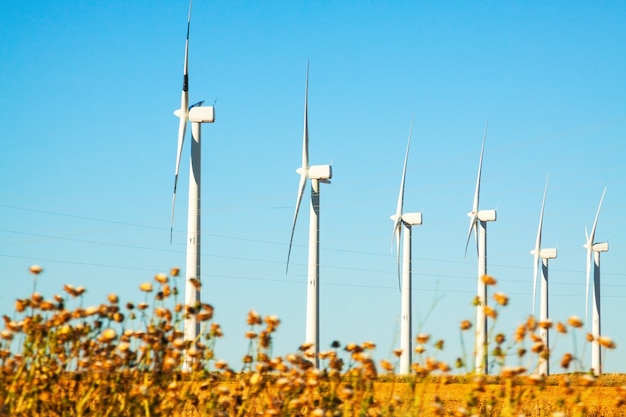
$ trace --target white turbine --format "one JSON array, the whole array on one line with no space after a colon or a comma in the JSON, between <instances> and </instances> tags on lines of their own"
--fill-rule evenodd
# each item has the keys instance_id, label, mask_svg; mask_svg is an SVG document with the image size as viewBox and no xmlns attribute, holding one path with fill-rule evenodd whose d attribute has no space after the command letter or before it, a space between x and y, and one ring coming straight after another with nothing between
<instances>
[{"instance_id":1,"label":"white turbine","mask_svg":"<svg viewBox=\"0 0 626 417\"><path fill-rule=\"evenodd\" d=\"M190 22L192 4L190 0L188 15L187 32L185 46L183 81L181 100L181 107L173 113L180 119L179 127L172 209L170 243L172 239L177 185L187 122L192 122L192 140L191 147L188 208L187 240L185 282L185 305L195 307L200 303L200 293L198 284L201 280L200 268L201 230L200 202L201 198L201 123L214 123L214 108L210 106L202 107L202 101L189 107L188 88L188 57ZM197 341L199 330L199 324L196 320L195 315L191 314L185 317L184 328L184 339L193 342ZM186 360L186 368L189 369L190 359Z\"/></svg>"},{"instance_id":2,"label":"white turbine","mask_svg":"<svg viewBox=\"0 0 626 417\"><path fill-rule=\"evenodd\" d=\"M550 248L542 249L541 244L543 217L549 178L548 175L544 191L537 235L534 249L530 252L534 257L533 265L534 269L533 283L532 314L535 315L536 290L536 286L539 264L539 259L541 259L542 274L541 289L540 314L540 321L547 321L549 316L548 301L548 259L553 259L557 257L557 252L556 248ZM538 370L539 375L549 375L549 367L548 356L540 355ZM549 330L545 327L540 327L540 334L544 347L544 352L549 353Z\"/></svg>"},{"instance_id":3,"label":"white turbine","mask_svg":"<svg viewBox=\"0 0 626 417\"><path fill-rule=\"evenodd\" d=\"M586 322L588 317L588 301L591 263L593 260L594 266L594 272L592 324L592 333L593 337L592 348L592 369L595 375L599 375L602 373L601 352L601 348L598 340L601 335L601 313L600 282L600 253L608 251L608 242L594 243L595 233L599 215L606 189L606 187L602 194L599 205L592 228L591 233L587 235L586 230L586 242L584 246L587 250L586 287L586 305L585 309L586 315Z\"/></svg>"},{"instance_id":4,"label":"white turbine","mask_svg":"<svg viewBox=\"0 0 626 417\"><path fill-rule=\"evenodd\" d=\"M403 206L406 171L413 125L413 120L411 124L405 156L402 176L396 212L390 219L394 222L393 237L396 241L397 261L399 285L401 288L401 332L400 343L402 352L400 358L400 374L405 375L410 373L412 350L412 334L411 330L412 320L412 308L411 285L412 278L411 263L412 250L411 245L411 241L412 225L422 225L422 213L403 213ZM402 233L402 228L404 228L402 273L400 269L400 236Z\"/></svg>"},{"instance_id":5,"label":"white turbine","mask_svg":"<svg viewBox=\"0 0 626 417\"><path fill-rule=\"evenodd\" d=\"M299 210L306 185L307 179L311 179L311 198L309 234L308 281L307 290L306 323L305 343L312 345L308 352L314 358L313 362L317 368L319 364L318 358L319 348L319 232L320 194L320 182L329 184L332 177L332 165L319 165L309 166L308 149L308 88L309 68L307 63L306 83L305 90L303 144L302 153L302 165L296 172L300 174L300 178L289 246L286 270L288 273L289 262L294 234Z\"/></svg>"},{"instance_id":6,"label":"white turbine","mask_svg":"<svg viewBox=\"0 0 626 417\"><path fill-rule=\"evenodd\" d=\"M480 184L483 158L488 122L487 122L484 133L478 170L478 172L472 211L468 214L470 221L465 250L466 254L471 235L473 230L476 239L478 260L477 314L476 327L476 340L475 344L476 366L476 374L486 374L488 370L487 367L487 319L484 309L486 305L487 295L487 288L485 283L483 282L482 277L487 274L487 247L486 242L487 226L487 222L496 220L496 210L479 210Z\"/></svg>"}]
</instances>

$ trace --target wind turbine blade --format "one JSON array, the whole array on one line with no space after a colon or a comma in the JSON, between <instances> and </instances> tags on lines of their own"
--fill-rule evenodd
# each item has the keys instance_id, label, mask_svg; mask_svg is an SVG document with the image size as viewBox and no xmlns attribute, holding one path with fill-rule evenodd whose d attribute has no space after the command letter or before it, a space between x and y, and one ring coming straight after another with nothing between
<instances>
[{"instance_id":1,"label":"wind turbine blade","mask_svg":"<svg viewBox=\"0 0 626 417\"><path fill-rule=\"evenodd\" d=\"M288 273L288 270L293 238L295 230L298 214L304 192L306 184L308 174L302 172L300 180L298 194L292 227L289 245L287 261L286 269L286 273Z\"/></svg>"},{"instance_id":2,"label":"wind turbine blade","mask_svg":"<svg viewBox=\"0 0 626 417\"><path fill-rule=\"evenodd\" d=\"M595 238L595 233L599 215L606 190L606 186L602 194L597 212L594 221L591 232L588 238L591 245L593 245L593 242Z\"/></svg>"},{"instance_id":3,"label":"wind turbine blade","mask_svg":"<svg viewBox=\"0 0 626 417\"><path fill-rule=\"evenodd\" d=\"M535 312L536 294L537 278L538 274L539 260L541 248L542 228L544 212L546 198L549 180L549 175L548 175L545 186L541 209L539 222L535 245L534 252L534 265L533 288L533 302L532 313L534 317Z\"/></svg>"},{"instance_id":4,"label":"wind turbine blade","mask_svg":"<svg viewBox=\"0 0 626 417\"><path fill-rule=\"evenodd\" d=\"M188 118L189 105L188 90L188 53L189 45L190 23L191 10L192 6L192 1L190 0L188 15L187 32L186 36L184 62L183 79L183 83L181 97L181 103L180 110L176 112L176 113L180 120L179 125L178 141L176 161L174 187L173 191L172 206L170 238L170 243L172 243L175 204L178 178L186 129Z\"/></svg>"},{"instance_id":5,"label":"wind turbine blade","mask_svg":"<svg viewBox=\"0 0 626 417\"><path fill-rule=\"evenodd\" d=\"M470 238L473 229L476 235L476 228L478 220L479 203L480 191L480 186L482 167L486 137L488 126L488 118L487 120L484 132L478 169L476 185L472 209L471 213L467 214L470 216L470 224L467 237L465 251L465 256L466 256ZM477 251L478 249L478 241L477 243ZM477 242L477 235L475 237Z\"/></svg>"},{"instance_id":6,"label":"wind turbine blade","mask_svg":"<svg viewBox=\"0 0 626 417\"><path fill-rule=\"evenodd\" d=\"M286 269L287 274L288 270L293 238L295 230L298 214L305 188L308 176L309 165L308 150L308 88L309 68L309 64L307 61L307 68L305 90L304 117L303 145L302 152L302 166L298 171L300 174L300 180L298 189L298 193L294 215L288 252L288 255Z\"/></svg>"},{"instance_id":7,"label":"wind turbine blade","mask_svg":"<svg viewBox=\"0 0 626 417\"><path fill-rule=\"evenodd\" d=\"M309 68L309 64L307 61L307 68L306 79L305 92L304 115L304 128L303 137L302 160L302 169L308 172L309 164L309 157L308 144L309 140L308 129L308 90Z\"/></svg>"},{"instance_id":8,"label":"wind turbine blade","mask_svg":"<svg viewBox=\"0 0 626 417\"><path fill-rule=\"evenodd\" d=\"M396 213L392 218L394 221L394 227L392 237L392 245L394 237L396 241L397 265L399 290L401 287L401 274L400 251L400 242L402 221L402 217L404 194L406 174L411 139L413 126L413 117L412 117L405 155L402 175L399 194L397 204Z\"/></svg>"},{"instance_id":9,"label":"wind turbine blade","mask_svg":"<svg viewBox=\"0 0 626 417\"><path fill-rule=\"evenodd\" d=\"M404 195L405 184L407 165L410 147L410 143L412 135L413 123L413 117L411 123L407 146L405 154L403 169L402 177L400 186L399 197L398 196L396 215L398 218L402 215Z\"/></svg>"},{"instance_id":10,"label":"wind turbine blade","mask_svg":"<svg viewBox=\"0 0 626 417\"><path fill-rule=\"evenodd\" d=\"M468 247L472 232L473 229L474 231L476 226L477 220L477 215L473 213L470 219L470 224L467 236L466 244L465 249L465 258L466 256Z\"/></svg>"},{"instance_id":11,"label":"wind turbine blade","mask_svg":"<svg viewBox=\"0 0 626 417\"><path fill-rule=\"evenodd\" d=\"M586 289L586 306L585 310L586 314L586 322L588 322L588 309L589 289L591 270L591 265L593 254L593 245L595 237L595 233L600 212L602 204L606 191L606 186L603 191L593 224L592 229L587 238L586 246L587 250Z\"/></svg>"},{"instance_id":12,"label":"wind turbine blade","mask_svg":"<svg viewBox=\"0 0 626 417\"><path fill-rule=\"evenodd\" d=\"M536 293L536 292L539 261L539 251L535 251L533 260L534 264L533 285L532 306L532 312L533 318L535 315Z\"/></svg>"},{"instance_id":13,"label":"wind turbine blade","mask_svg":"<svg viewBox=\"0 0 626 417\"><path fill-rule=\"evenodd\" d=\"M591 274L591 259L593 255L592 248L592 243L587 245L586 268L586 283L585 290L586 288L585 297L585 326L588 322L589 296L590 272ZM590 240L587 241L590 242Z\"/></svg>"},{"instance_id":14,"label":"wind turbine blade","mask_svg":"<svg viewBox=\"0 0 626 417\"><path fill-rule=\"evenodd\" d=\"M401 292L401 272L400 249L400 244L401 232L402 220L400 217L396 222L396 228L394 229L394 233L396 240L397 267L398 281L398 287Z\"/></svg>"},{"instance_id":15,"label":"wind turbine blade","mask_svg":"<svg viewBox=\"0 0 626 417\"><path fill-rule=\"evenodd\" d=\"M482 167L484 152L486 137L488 125L488 119L485 127L484 134L482 144L477 177L475 192L472 210L477 216L479 206L480 187Z\"/></svg>"}]
</instances>

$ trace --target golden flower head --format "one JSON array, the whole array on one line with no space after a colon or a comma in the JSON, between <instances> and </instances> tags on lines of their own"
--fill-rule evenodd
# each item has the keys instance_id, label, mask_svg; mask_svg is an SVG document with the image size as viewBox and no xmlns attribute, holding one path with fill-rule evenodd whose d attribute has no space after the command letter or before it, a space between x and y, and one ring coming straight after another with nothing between
<instances>
[{"instance_id":1,"label":"golden flower head","mask_svg":"<svg viewBox=\"0 0 626 417\"><path fill-rule=\"evenodd\" d=\"M589 342L593 342L595 338L594 338L593 334L589 333L587 333L586 336L586 340Z\"/></svg>"},{"instance_id":2,"label":"golden flower head","mask_svg":"<svg viewBox=\"0 0 626 417\"><path fill-rule=\"evenodd\" d=\"M497 304L501 305L502 306L507 306L509 301L509 300L508 296L503 293L499 292L496 292L493 296L493 297Z\"/></svg>"},{"instance_id":3,"label":"golden flower head","mask_svg":"<svg viewBox=\"0 0 626 417\"><path fill-rule=\"evenodd\" d=\"M468 320L463 320L460 325L461 330L467 330L471 328L472 327L472 323Z\"/></svg>"},{"instance_id":4,"label":"golden flower head","mask_svg":"<svg viewBox=\"0 0 626 417\"><path fill-rule=\"evenodd\" d=\"M488 317L494 319L496 319L498 314L496 310L489 306L485 306L484 309L484 314Z\"/></svg>"},{"instance_id":5,"label":"golden flower head","mask_svg":"<svg viewBox=\"0 0 626 417\"><path fill-rule=\"evenodd\" d=\"M299 348L300 352L301 350L302 352L307 351L312 348L314 344L312 343L303 343Z\"/></svg>"},{"instance_id":6,"label":"golden flower head","mask_svg":"<svg viewBox=\"0 0 626 417\"><path fill-rule=\"evenodd\" d=\"M356 350L357 346L353 343L348 343L344 348L345 351L351 352L355 350Z\"/></svg>"},{"instance_id":7,"label":"golden flower head","mask_svg":"<svg viewBox=\"0 0 626 417\"><path fill-rule=\"evenodd\" d=\"M440 371L445 373L450 372L451 369L449 365L445 362L440 361L440 362L437 363L437 366Z\"/></svg>"},{"instance_id":8,"label":"golden flower head","mask_svg":"<svg viewBox=\"0 0 626 417\"><path fill-rule=\"evenodd\" d=\"M371 341L367 341L362 343L362 348L365 349L372 350L376 348L376 344Z\"/></svg>"},{"instance_id":9,"label":"golden flower head","mask_svg":"<svg viewBox=\"0 0 626 417\"><path fill-rule=\"evenodd\" d=\"M247 320L247 324L252 326L253 325L258 325L262 324L262 320L260 314L258 313L254 310L250 310L248 313Z\"/></svg>"},{"instance_id":10,"label":"golden flower head","mask_svg":"<svg viewBox=\"0 0 626 417\"><path fill-rule=\"evenodd\" d=\"M43 269L41 266L37 265L33 265L29 268L29 272L30 272L35 275L39 275L42 271L43 273Z\"/></svg>"},{"instance_id":11,"label":"golden flower head","mask_svg":"<svg viewBox=\"0 0 626 417\"><path fill-rule=\"evenodd\" d=\"M575 316L570 316L568 319L568 324L573 327L575 328L579 328L583 326L583 323L581 319L574 315Z\"/></svg>"},{"instance_id":12,"label":"golden flower head","mask_svg":"<svg viewBox=\"0 0 626 417\"><path fill-rule=\"evenodd\" d=\"M394 366L388 361L383 359L383 360L380 361L380 364L383 369L388 372L392 372L394 370Z\"/></svg>"},{"instance_id":13,"label":"golden flower head","mask_svg":"<svg viewBox=\"0 0 626 417\"><path fill-rule=\"evenodd\" d=\"M155 275L154 279L161 284L165 284L168 282L168 278L166 274L162 273L160 273Z\"/></svg>"},{"instance_id":14,"label":"golden flower head","mask_svg":"<svg viewBox=\"0 0 626 417\"><path fill-rule=\"evenodd\" d=\"M565 325L561 322L557 322L556 327L555 325L557 332L558 332L562 334L566 334L567 333L567 329Z\"/></svg>"},{"instance_id":15,"label":"golden flower head","mask_svg":"<svg viewBox=\"0 0 626 417\"><path fill-rule=\"evenodd\" d=\"M612 340L612 339L608 337L600 336L597 340L600 346L610 349L614 349L616 346L616 345Z\"/></svg>"},{"instance_id":16,"label":"golden flower head","mask_svg":"<svg viewBox=\"0 0 626 417\"><path fill-rule=\"evenodd\" d=\"M119 301L119 299L117 295L113 293L112 293L107 296L108 301L112 304L117 304Z\"/></svg>"},{"instance_id":17,"label":"golden flower head","mask_svg":"<svg viewBox=\"0 0 626 417\"><path fill-rule=\"evenodd\" d=\"M535 342L531 348L532 352L537 353L539 353L543 351L545 347L543 343L541 342Z\"/></svg>"},{"instance_id":18,"label":"golden flower head","mask_svg":"<svg viewBox=\"0 0 626 417\"><path fill-rule=\"evenodd\" d=\"M174 268L171 268L170 273L171 276L175 277L179 276L180 272L180 268L176 267L172 267Z\"/></svg>"},{"instance_id":19,"label":"golden flower head","mask_svg":"<svg viewBox=\"0 0 626 417\"><path fill-rule=\"evenodd\" d=\"M497 282L495 278L489 275L484 275L481 277L481 281L486 285L491 286L496 285Z\"/></svg>"},{"instance_id":20,"label":"golden flower head","mask_svg":"<svg viewBox=\"0 0 626 417\"><path fill-rule=\"evenodd\" d=\"M561 367L565 368L566 370L569 366L569 365L574 358L573 357L570 353L565 353L562 358L560 363Z\"/></svg>"},{"instance_id":21,"label":"golden flower head","mask_svg":"<svg viewBox=\"0 0 626 417\"><path fill-rule=\"evenodd\" d=\"M403 350L401 349L397 349L393 350L393 352L394 356L399 357L402 355Z\"/></svg>"},{"instance_id":22,"label":"golden flower head","mask_svg":"<svg viewBox=\"0 0 626 417\"><path fill-rule=\"evenodd\" d=\"M111 328L107 328L101 332L101 337L102 341L107 342L109 342L113 340L117 337L117 334L115 330Z\"/></svg>"},{"instance_id":23,"label":"golden flower head","mask_svg":"<svg viewBox=\"0 0 626 417\"><path fill-rule=\"evenodd\" d=\"M418 336L416 337L417 343L422 344L427 343L430 337L430 335L421 333L423 334L416 335Z\"/></svg>"},{"instance_id":24,"label":"golden flower head","mask_svg":"<svg viewBox=\"0 0 626 417\"><path fill-rule=\"evenodd\" d=\"M552 326L553 325L551 320L548 319L546 320L539 321L538 326L543 329L550 329Z\"/></svg>"},{"instance_id":25,"label":"golden flower head","mask_svg":"<svg viewBox=\"0 0 626 417\"><path fill-rule=\"evenodd\" d=\"M149 282L143 282L139 287L141 291L147 292L151 292L153 289L153 287L151 283Z\"/></svg>"}]
</instances>

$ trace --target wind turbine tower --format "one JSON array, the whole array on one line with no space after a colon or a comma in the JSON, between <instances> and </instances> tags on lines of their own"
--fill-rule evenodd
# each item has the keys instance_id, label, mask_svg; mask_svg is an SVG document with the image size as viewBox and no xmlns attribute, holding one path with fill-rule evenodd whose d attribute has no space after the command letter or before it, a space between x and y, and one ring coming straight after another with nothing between
<instances>
[{"instance_id":1,"label":"wind turbine tower","mask_svg":"<svg viewBox=\"0 0 626 417\"><path fill-rule=\"evenodd\" d=\"M394 223L393 237L396 239L396 245L397 259L399 283L401 287L401 338L400 375L406 375L410 373L412 350L412 298L411 294L412 280L412 249L411 242L412 226L422 224L422 213L403 213L403 206L406 171L413 125L412 121L405 155L404 164L396 212L391 218ZM400 269L400 236L402 232L404 228L402 263L402 273Z\"/></svg>"},{"instance_id":2,"label":"wind turbine tower","mask_svg":"<svg viewBox=\"0 0 626 417\"><path fill-rule=\"evenodd\" d=\"M487 348L488 343L487 326L487 317L485 313L485 309L487 298L487 287L482 277L487 274L487 247L486 243L487 233L487 222L492 221L496 221L496 210L479 210L480 184L485 142L488 124L487 122L485 129L482 145L472 211L467 214L470 218L470 222L465 251L466 254L470 238L473 230L476 239L478 260L477 314L476 325L475 357L476 359L476 373L480 375L488 373L487 362L488 357Z\"/></svg>"},{"instance_id":3,"label":"wind turbine tower","mask_svg":"<svg viewBox=\"0 0 626 417\"><path fill-rule=\"evenodd\" d=\"M296 205L292 227L287 261L286 272L288 271L289 261L298 214L305 188L307 179L311 179L311 195L309 233L307 301L306 308L306 324L305 343L312 346L307 352L312 356L315 367L320 366L318 357L319 351L319 226L320 204L320 183L330 184L332 176L332 165L317 165L309 166L308 144L309 140L308 129L308 87L309 69L307 65L304 111L304 124L302 158L302 165L296 171L300 176Z\"/></svg>"},{"instance_id":4,"label":"wind turbine tower","mask_svg":"<svg viewBox=\"0 0 626 417\"><path fill-rule=\"evenodd\" d=\"M593 272L594 281L593 286L592 317L592 332L593 338L591 355L592 355L591 367L595 375L602 375L601 347L598 340L601 336L601 308L600 285L600 252L608 252L608 242L594 243L595 233L599 215L606 189L605 188L602 194L591 232L588 236L584 246L587 250L587 256L586 303L586 313L588 310L588 296L590 277L591 261L594 265Z\"/></svg>"},{"instance_id":5,"label":"wind turbine tower","mask_svg":"<svg viewBox=\"0 0 626 417\"><path fill-rule=\"evenodd\" d=\"M547 192L549 177L546 181L543 198L535 247L530 253L534 255L533 300L532 314L535 315L536 286L538 273L539 261L541 258L541 268L542 272L541 287L540 316L540 321L547 321L549 317L548 300L548 260L557 258L557 248L541 248L542 228L545 203ZM548 359L549 349L549 330L545 327L540 327L540 335L544 348L540 355L538 369L538 375L549 375L549 363Z\"/></svg>"},{"instance_id":6,"label":"wind turbine tower","mask_svg":"<svg viewBox=\"0 0 626 417\"><path fill-rule=\"evenodd\" d=\"M192 4L190 0L184 60L183 85L181 97L181 106L173 113L180 118L174 188L172 202L172 217L170 241L172 240L177 184L187 123L189 120L192 124L192 135L188 200L187 244L186 255L185 286L185 305L194 307L200 303L200 295L199 284L201 280L200 256L201 246L201 123L214 123L214 106L202 106L203 101L189 106L188 87L188 59L190 20ZM199 331L199 324L193 314L185 315L184 328L184 340L197 342ZM187 370L190 363L189 357L186 362Z\"/></svg>"}]
</instances>

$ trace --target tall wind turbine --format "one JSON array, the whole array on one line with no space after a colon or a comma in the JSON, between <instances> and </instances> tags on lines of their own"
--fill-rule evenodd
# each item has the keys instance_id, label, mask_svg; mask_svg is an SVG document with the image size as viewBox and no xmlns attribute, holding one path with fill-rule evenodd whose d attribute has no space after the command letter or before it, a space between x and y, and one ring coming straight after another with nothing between
<instances>
[{"instance_id":1,"label":"tall wind turbine","mask_svg":"<svg viewBox=\"0 0 626 417\"><path fill-rule=\"evenodd\" d=\"M541 244L543 217L549 179L548 175L544 191L537 235L534 249L530 253L534 256L533 267L534 265L533 288L533 301L532 314L535 315L536 287L539 263L539 259L541 259L542 276L541 285L540 321L544 321L548 320L549 313L548 306L548 259L553 259L557 257L557 248L548 248L542 249ZM538 370L539 375L549 375L549 365L548 358L540 356ZM545 352L549 352L549 332L547 328L541 326L540 331L540 336L544 345Z\"/></svg>"},{"instance_id":2,"label":"tall wind turbine","mask_svg":"<svg viewBox=\"0 0 626 417\"><path fill-rule=\"evenodd\" d=\"M305 343L311 344L310 354L314 355L314 363L317 368L319 364L318 356L319 352L319 225L320 203L320 183L330 184L332 176L332 165L317 165L309 166L308 145L309 140L308 131L308 88L309 68L307 63L306 83L305 88L304 119L303 144L302 151L302 166L295 171L300 174L300 178L291 234L287 261L286 272L288 271L289 261L298 214L305 188L307 179L311 179L311 197L309 231L308 276L306 314L306 332Z\"/></svg>"},{"instance_id":3,"label":"tall wind turbine","mask_svg":"<svg viewBox=\"0 0 626 417\"><path fill-rule=\"evenodd\" d=\"M486 305L487 295L487 288L485 283L483 282L482 277L487 274L487 247L486 243L487 227L487 222L492 221L496 221L496 210L479 210L480 185L483 157L488 124L486 123L482 144L472 211L468 213L470 221L466 244L465 253L467 253L470 238L473 230L476 239L478 260L478 277L477 298L478 302L477 309L476 332L475 352L476 358L476 374L485 374L488 372L487 365L487 319L484 309Z\"/></svg>"},{"instance_id":4,"label":"tall wind turbine","mask_svg":"<svg viewBox=\"0 0 626 417\"><path fill-rule=\"evenodd\" d=\"M589 287L591 267L592 260L594 264L594 277L592 310L592 333L593 337L592 348L592 369L595 375L599 375L602 373L601 352L601 347L598 340L601 335L601 316L600 279L600 252L608 252L608 242L594 243L595 233L599 215L606 189L606 187L602 194L591 232L587 237L586 242L584 246L587 250L586 287L586 305L585 310L587 316L588 306Z\"/></svg>"},{"instance_id":5,"label":"tall wind turbine","mask_svg":"<svg viewBox=\"0 0 626 417\"><path fill-rule=\"evenodd\" d=\"M411 345L412 339L411 327L412 323L412 307L411 286L412 276L411 263L412 252L411 241L412 225L422 225L422 213L403 213L403 206L406 171L413 125L412 121L405 155L404 164L396 213L390 217L394 224L393 236L396 240L398 275L399 281L401 276L401 308L401 335L400 339L402 352L400 358L400 374L404 375L409 374L411 365L412 347ZM400 236L402 232L404 228L402 273L400 269Z\"/></svg>"},{"instance_id":6,"label":"tall wind turbine","mask_svg":"<svg viewBox=\"0 0 626 417\"><path fill-rule=\"evenodd\" d=\"M170 241L172 240L177 184L187 123L189 120L192 124L192 135L188 203L188 212L185 284L185 304L189 306L196 306L200 301L200 292L197 283L201 281L200 262L201 212L200 208L201 194L201 123L214 123L214 106L202 106L202 101L189 106L188 89L188 58L190 21L192 2L190 1L188 14L187 31L185 46L183 83L180 108L173 113L180 119L179 127L174 186L172 202L172 212ZM199 331L199 324L196 320L195 315L191 314L185 317L184 328L184 340L196 341Z\"/></svg>"}]
</instances>

